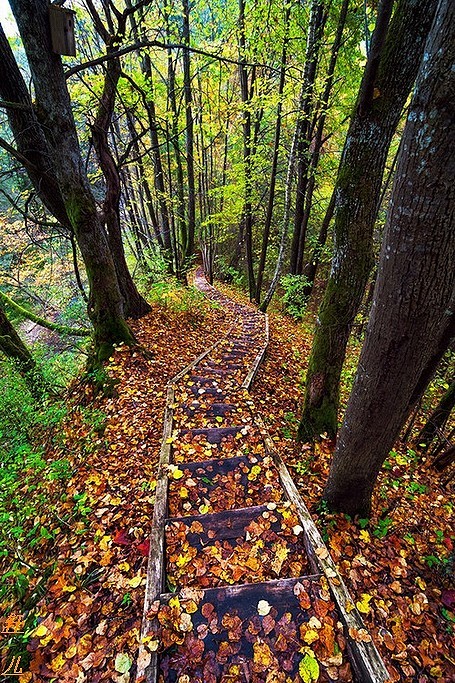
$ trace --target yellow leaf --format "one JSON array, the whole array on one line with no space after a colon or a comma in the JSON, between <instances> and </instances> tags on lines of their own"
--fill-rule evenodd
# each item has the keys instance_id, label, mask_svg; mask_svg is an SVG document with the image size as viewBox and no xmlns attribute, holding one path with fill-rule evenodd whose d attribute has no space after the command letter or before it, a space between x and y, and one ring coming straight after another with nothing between
<instances>
[{"instance_id":1,"label":"yellow leaf","mask_svg":"<svg viewBox=\"0 0 455 683\"><path fill-rule=\"evenodd\" d=\"M257 607L257 611L260 616L264 616L268 615L271 609L271 605L265 600L260 600Z\"/></svg>"},{"instance_id":2,"label":"yellow leaf","mask_svg":"<svg viewBox=\"0 0 455 683\"><path fill-rule=\"evenodd\" d=\"M178 468L177 468L173 470L171 475L173 479L177 480L183 477L184 476L184 472Z\"/></svg>"},{"instance_id":3,"label":"yellow leaf","mask_svg":"<svg viewBox=\"0 0 455 683\"><path fill-rule=\"evenodd\" d=\"M369 543L371 539L370 538L369 532L366 530L361 530L359 535L361 540L367 543Z\"/></svg>"},{"instance_id":4,"label":"yellow leaf","mask_svg":"<svg viewBox=\"0 0 455 683\"><path fill-rule=\"evenodd\" d=\"M128 581L128 585L133 588L139 587L138 586L141 584L142 578L140 575L134 577Z\"/></svg>"},{"instance_id":5,"label":"yellow leaf","mask_svg":"<svg viewBox=\"0 0 455 683\"><path fill-rule=\"evenodd\" d=\"M106 551L108 549L111 539L112 538L108 535L105 535L101 538L100 543L100 548L102 551Z\"/></svg>"},{"instance_id":6,"label":"yellow leaf","mask_svg":"<svg viewBox=\"0 0 455 683\"><path fill-rule=\"evenodd\" d=\"M65 665L66 661L60 652L51 662L50 665L51 670L55 672L58 672Z\"/></svg>"},{"instance_id":7,"label":"yellow leaf","mask_svg":"<svg viewBox=\"0 0 455 683\"><path fill-rule=\"evenodd\" d=\"M320 672L319 665L313 654L310 649L311 654L306 653L303 658L299 664L299 673L302 679L303 683L312 683L318 681Z\"/></svg>"},{"instance_id":8,"label":"yellow leaf","mask_svg":"<svg viewBox=\"0 0 455 683\"><path fill-rule=\"evenodd\" d=\"M303 636L303 640L309 645L319 639L319 635L317 631L312 629L308 629Z\"/></svg>"},{"instance_id":9,"label":"yellow leaf","mask_svg":"<svg viewBox=\"0 0 455 683\"><path fill-rule=\"evenodd\" d=\"M40 624L35 630L34 634L32 634L36 637L40 637L40 638L46 635L48 631L47 627L42 624Z\"/></svg>"},{"instance_id":10,"label":"yellow leaf","mask_svg":"<svg viewBox=\"0 0 455 683\"><path fill-rule=\"evenodd\" d=\"M263 667L268 668L272 664L273 660L273 656L270 649L268 645L260 640L257 640L253 645L253 662Z\"/></svg>"},{"instance_id":11,"label":"yellow leaf","mask_svg":"<svg viewBox=\"0 0 455 683\"><path fill-rule=\"evenodd\" d=\"M284 561L285 561L289 553L288 547L280 543L274 550L274 558L271 567L273 571L277 574L279 574Z\"/></svg>"},{"instance_id":12,"label":"yellow leaf","mask_svg":"<svg viewBox=\"0 0 455 683\"><path fill-rule=\"evenodd\" d=\"M371 601L372 597L371 595L363 593L361 596L361 600L356 602L357 609L361 612L365 614L369 614L371 607L370 609L369 602Z\"/></svg>"}]
</instances>

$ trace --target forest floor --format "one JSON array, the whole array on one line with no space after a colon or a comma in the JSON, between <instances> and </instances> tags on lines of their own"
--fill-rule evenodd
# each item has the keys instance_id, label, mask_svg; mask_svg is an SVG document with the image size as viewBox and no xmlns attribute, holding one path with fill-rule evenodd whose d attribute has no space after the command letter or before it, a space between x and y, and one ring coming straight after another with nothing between
<instances>
[{"instance_id":1,"label":"forest floor","mask_svg":"<svg viewBox=\"0 0 455 683\"><path fill-rule=\"evenodd\" d=\"M33 481L33 473L24 472L24 486L17 491L18 505L39 495L40 513L28 523L42 526L47 532L31 547L19 548L23 574L29 578L26 594L3 624L3 628L26 631L16 649L26 640L28 653L21 658L20 682L37 681L86 682L112 681L128 683L134 676L145 583L149 530L154 501L155 476L161 438L166 382L226 330L231 322L223 311L201 301L183 309L176 305L154 306L150 314L133 325L140 343L154 354L152 360L145 360L139 352L120 346L108 367L109 375L117 381L113 398L97 395L83 382L73 384L69 397L70 410L57 439L47 436L47 460L52 463L64 458L70 462L70 478ZM455 592L453 585L455 532L454 527L453 479L445 483L448 473L437 474L425 460L399 443L392 452L376 485L373 518L355 523L343 516L328 515L318 504L327 474L333 444L326 439L314 448L294 442L302 394L303 380L311 339L308 327L277 312L270 315L271 340L266 359L253 387L252 397L314 518L389 669L393 681L449 683L455 681ZM354 344L349 353L342 401L346 400L359 349ZM243 297L225 287L230 296Z\"/></svg>"}]
</instances>

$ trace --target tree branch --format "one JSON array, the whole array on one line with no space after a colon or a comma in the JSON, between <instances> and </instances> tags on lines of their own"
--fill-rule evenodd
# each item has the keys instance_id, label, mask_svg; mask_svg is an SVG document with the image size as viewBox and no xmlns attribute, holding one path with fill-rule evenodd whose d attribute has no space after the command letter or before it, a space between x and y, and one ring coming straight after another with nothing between
<instances>
[{"instance_id":1,"label":"tree branch","mask_svg":"<svg viewBox=\"0 0 455 683\"><path fill-rule=\"evenodd\" d=\"M68 78L77 73L88 68L101 64L107 61L130 53L145 48L156 47L167 50L172 49L185 49L200 55L229 64L253 67L263 67L275 71L279 71L274 67L261 63L254 63L244 62L219 55L200 49L192 47L188 48L188 46L181 43L165 43L161 41L153 40L147 40L138 42L132 45L116 50L92 60L84 62L69 69L65 72L65 77Z\"/></svg>"}]
</instances>

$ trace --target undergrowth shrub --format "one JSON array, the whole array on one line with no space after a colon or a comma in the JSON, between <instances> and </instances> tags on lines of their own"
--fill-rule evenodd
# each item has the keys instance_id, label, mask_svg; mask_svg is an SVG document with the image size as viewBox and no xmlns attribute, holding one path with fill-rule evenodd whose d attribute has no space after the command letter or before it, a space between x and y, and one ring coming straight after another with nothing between
<instances>
[{"instance_id":1,"label":"undergrowth shrub","mask_svg":"<svg viewBox=\"0 0 455 683\"><path fill-rule=\"evenodd\" d=\"M192 286L186 286L182 285L175 279L170 279L155 283L150 287L147 298L152 303L157 303L160 307L173 313L185 314L189 320L195 323L204 319L207 311L207 306L217 307L217 304L208 300L203 293Z\"/></svg>"},{"instance_id":2,"label":"undergrowth shrub","mask_svg":"<svg viewBox=\"0 0 455 683\"><path fill-rule=\"evenodd\" d=\"M43 575L43 569L28 562L26 558L30 550L38 546L44 546L55 537L43 514L53 503L52 497L58 498L61 492L61 483L70 478L72 473L69 461L64 457L53 457L48 459L48 452L54 449L53 454L63 445L61 425L67 413L66 405L62 398L53 397L47 401L37 402L30 393L26 384L12 363L4 359L0 363L0 445L0 563L2 567L0 582L0 605L6 611L26 602L32 608L33 598L29 593L30 582ZM56 364L53 360L42 363L43 372L52 386L60 388L77 369L76 361L64 367L61 356Z\"/></svg>"},{"instance_id":3,"label":"undergrowth shrub","mask_svg":"<svg viewBox=\"0 0 455 683\"><path fill-rule=\"evenodd\" d=\"M305 275L293 275L289 274L282 277L281 280L281 285L284 291L283 298L284 307L286 312L293 317L298 320L302 319L305 313L308 300L304 292L309 283Z\"/></svg>"}]
</instances>

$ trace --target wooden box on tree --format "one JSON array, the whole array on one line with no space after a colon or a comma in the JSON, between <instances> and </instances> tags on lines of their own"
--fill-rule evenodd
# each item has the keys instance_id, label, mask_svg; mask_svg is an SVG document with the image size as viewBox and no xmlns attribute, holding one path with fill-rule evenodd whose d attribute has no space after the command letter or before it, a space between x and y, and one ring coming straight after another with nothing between
<instances>
[{"instance_id":1,"label":"wooden box on tree","mask_svg":"<svg viewBox=\"0 0 455 683\"><path fill-rule=\"evenodd\" d=\"M50 4L49 9L49 15L51 35L52 45L53 52L60 55L76 56L76 49L74 28L75 22L74 18L75 14L73 10L54 4Z\"/></svg>"}]
</instances>

